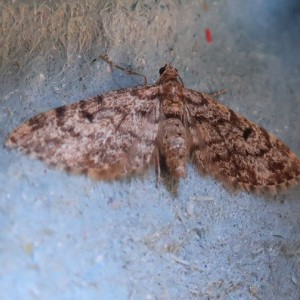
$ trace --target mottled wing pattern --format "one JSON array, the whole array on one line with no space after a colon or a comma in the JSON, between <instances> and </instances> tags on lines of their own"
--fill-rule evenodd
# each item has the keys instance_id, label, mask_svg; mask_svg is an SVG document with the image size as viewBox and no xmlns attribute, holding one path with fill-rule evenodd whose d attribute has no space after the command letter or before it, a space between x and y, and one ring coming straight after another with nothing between
<instances>
[{"instance_id":1,"label":"mottled wing pattern","mask_svg":"<svg viewBox=\"0 0 300 300\"><path fill-rule=\"evenodd\" d=\"M114 179L141 172L149 165L155 146L155 140L158 132L159 112L159 85L154 85L115 91L102 96L98 96L72 104L60 107L38 115L29 120L12 132L7 141L7 145L12 148L17 148L25 153L42 160L48 164L70 172L86 174L94 179Z\"/></svg>"},{"instance_id":2,"label":"mottled wing pattern","mask_svg":"<svg viewBox=\"0 0 300 300\"><path fill-rule=\"evenodd\" d=\"M251 192L260 193L275 194L279 191L284 190L300 181L300 162L294 153L278 139L264 129L251 122L242 116L214 100L210 95L187 89L185 89L184 94L186 105L186 112L192 138L192 154L195 162L200 170L205 174L211 175L225 183L226 186L232 189L242 189Z\"/></svg>"}]
</instances>

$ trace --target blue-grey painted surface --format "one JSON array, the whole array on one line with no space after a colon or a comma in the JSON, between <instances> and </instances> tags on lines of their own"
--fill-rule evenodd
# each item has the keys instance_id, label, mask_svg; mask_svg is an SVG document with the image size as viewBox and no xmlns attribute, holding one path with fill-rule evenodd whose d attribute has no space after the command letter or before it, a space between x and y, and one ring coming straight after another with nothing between
<instances>
[{"instance_id":1,"label":"blue-grey painted surface","mask_svg":"<svg viewBox=\"0 0 300 300\"><path fill-rule=\"evenodd\" d=\"M112 76L106 63L100 60L92 63L92 59L106 50L115 62L134 69L146 75L150 83L158 79L158 69L170 60L179 71L186 86L198 90L210 92L226 88L227 94L218 99L279 136L300 156L300 50L300 7L298 1L207 1L208 12L201 1L139 1L111 2L100 11L91 12L91 18L101 23L100 35L89 48L89 57L69 54L60 56L56 53L50 61L47 49L42 49L21 72L5 73L1 80L0 125L0 299L24 300L31 299L106 299L300 299L300 188L293 189L285 196L267 200L242 193L232 195L217 182L199 175L191 165L188 169L188 178L181 181L177 197L173 197L162 183L157 189L154 169L142 177L120 182L94 182L82 176L71 176L49 168L39 161L31 160L19 153L5 149L4 142L7 134L26 119L42 111L110 90L135 85L140 81L118 71ZM204 28L210 28L214 40L209 44L205 41ZM20 52L18 59L21 63L32 48Z\"/></svg>"}]
</instances>

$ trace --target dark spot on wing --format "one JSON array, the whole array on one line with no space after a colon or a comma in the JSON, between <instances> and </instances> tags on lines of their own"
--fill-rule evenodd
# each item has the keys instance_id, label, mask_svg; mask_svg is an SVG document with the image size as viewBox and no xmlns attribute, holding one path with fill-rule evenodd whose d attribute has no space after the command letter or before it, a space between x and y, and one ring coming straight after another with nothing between
<instances>
[{"instance_id":1,"label":"dark spot on wing","mask_svg":"<svg viewBox=\"0 0 300 300\"><path fill-rule=\"evenodd\" d=\"M142 117L146 117L148 113L147 111L143 110L142 109L139 113Z\"/></svg>"},{"instance_id":2,"label":"dark spot on wing","mask_svg":"<svg viewBox=\"0 0 300 300\"><path fill-rule=\"evenodd\" d=\"M63 118L65 116L66 108L65 106L62 106L57 108L56 107L55 112L57 117L59 118Z\"/></svg>"},{"instance_id":3,"label":"dark spot on wing","mask_svg":"<svg viewBox=\"0 0 300 300\"><path fill-rule=\"evenodd\" d=\"M137 89L133 89L130 91L130 95L134 97L138 95Z\"/></svg>"},{"instance_id":4,"label":"dark spot on wing","mask_svg":"<svg viewBox=\"0 0 300 300\"><path fill-rule=\"evenodd\" d=\"M80 133L75 131L75 128L73 127L69 127L69 128L65 130L68 132L70 136L74 138L78 138L80 137Z\"/></svg>"},{"instance_id":5,"label":"dark spot on wing","mask_svg":"<svg viewBox=\"0 0 300 300\"><path fill-rule=\"evenodd\" d=\"M244 139L247 140L253 131L252 128L248 127L244 129L243 136Z\"/></svg>"},{"instance_id":6,"label":"dark spot on wing","mask_svg":"<svg viewBox=\"0 0 300 300\"><path fill-rule=\"evenodd\" d=\"M207 118L205 116L201 115L196 115L198 116L195 116L196 121L200 122L198 123L207 122Z\"/></svg>"},{"instance_id":7,"label":"dark spot on wing","mask_svg":"<svg viewBox=\"0 0 300 300\"><path fill-rule=\"evenodd\" d=\"M28 119L28 124L31 128L32 131L39 129L43 127L45 123L46 117L45 113L42 113L34 117L29 120Z\"/></svg>"},{"instance_id":8,"label":"dark spot on wing","mask_svg":"<svg viewBox=\"0 0 300 300\"><path fill-rule=\"evenodd\" d=\"M85 110L87 105L89 104L88 101L84 100L81 100L79 103L80 110L83 111Z\"/></svg>"},{"instance_id":9,"label":"dark spot on wing","mask_svg":"<svg viewBox=\"0 0 300 300\"><path fill-rule=\"evenodd\" d=\"M97 103L101 104L103 101L103 96L102 95L98 95L94 98Z\"/></svg>"},{"instance_id":10,"label":"dark spot on wing","mask_svg":"<svg viewBox=\"0 0 300 300\"><path fill-rule=\"evenodd\" d=\"M89 122L91 123L93 120L94 116L95 115L86 111L82 111L82 114L83 118L88 119Z\"/></svg>"}]
</instances>

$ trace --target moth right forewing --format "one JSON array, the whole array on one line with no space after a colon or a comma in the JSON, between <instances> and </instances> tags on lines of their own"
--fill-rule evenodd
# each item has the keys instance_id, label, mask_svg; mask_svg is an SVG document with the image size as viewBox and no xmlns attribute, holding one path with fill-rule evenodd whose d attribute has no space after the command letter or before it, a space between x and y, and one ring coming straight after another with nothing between
<instances>
[{"instance_id":1,"label":"moth right forewing","mask_svg":"<svg viewBox=\"0 0 300 300\"><path fill-rule=\"evenodd\" d=\"M250 192L274 194L279 191L296 184L300 178L300 161L293 152L277 138L265 130L242 116L216 101L208 95L198 92L186 89L185 94L186 104L193 120L191 123L190 131L193 136L192 154L195 162L199 169L204 173L209 174L221 181L228 187L232 189L242 189Z\"/></svg>"}]
</instances>

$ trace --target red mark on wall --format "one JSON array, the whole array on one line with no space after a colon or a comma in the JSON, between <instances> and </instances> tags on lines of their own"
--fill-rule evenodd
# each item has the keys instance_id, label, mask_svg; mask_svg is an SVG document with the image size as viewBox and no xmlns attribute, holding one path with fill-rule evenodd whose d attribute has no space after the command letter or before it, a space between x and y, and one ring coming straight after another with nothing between
<instances>
[{"instance_id":1,"label":"red mark on wall","mask_svg":"<svg viewBox=\"0 0 300 300\"><path fill-rule=\"evenodd\" d=\"M212 41L212 36L211 32L209 28L206 28L205 30L205 34L207 43L211 43Z\"/></svg>"}]
</instances>

